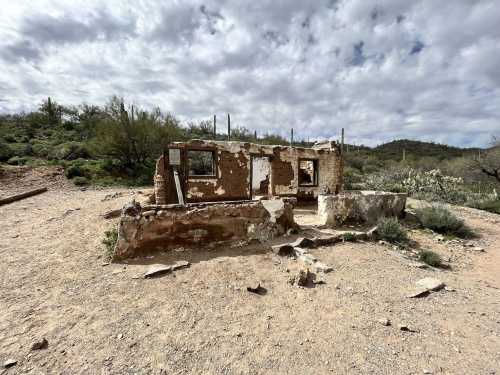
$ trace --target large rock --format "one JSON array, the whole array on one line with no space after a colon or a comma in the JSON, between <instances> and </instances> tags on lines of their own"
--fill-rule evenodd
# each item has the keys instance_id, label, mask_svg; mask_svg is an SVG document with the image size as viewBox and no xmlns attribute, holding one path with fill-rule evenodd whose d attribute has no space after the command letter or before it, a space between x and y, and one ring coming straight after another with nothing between
<instances>
[{"instance_id":1,"label":"large rock","mask_svg":"<svg viewBox=\"0 0 500 375\"><path fill-rule=\"evenodd\" d=\"M402 217L405 209L407 194L403 193L395 193L372 191L351 191L336 195L327 194L318 196L318 213L321 224L331 227L333 227L350 222L375 224L380 217Z\"/></svg>"},{"instance_id":2,"label":"large rock","mask_svg":"<svg viewBox=\"0 0 500 375\"><path fill-rule=\"evenodd\" d=\"M429 277L418 280L415 284L418 288L426 289L430 291L436 291L441 289L445 287L445 284L440 280L435 278Z\"/></svg>"}]
</instances>

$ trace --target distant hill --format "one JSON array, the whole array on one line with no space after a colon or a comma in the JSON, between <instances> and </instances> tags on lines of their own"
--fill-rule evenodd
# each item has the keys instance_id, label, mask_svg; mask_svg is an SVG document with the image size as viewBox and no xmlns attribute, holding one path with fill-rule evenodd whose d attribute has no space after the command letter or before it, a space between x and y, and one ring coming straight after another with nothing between
<instances>
[{"instance_id":1,"label":"distant hill","mask_svg":"<svg viewBox=\"0 0 500 375\"><path fill-rule=\"evenodd\" d=\"M476 148L462 148L436 143L403 139L401 140L396 140L377 146L371 150L379 159L386 160L392 159L390 160L402 159L403 149L407 157L411 156L419 158L424 157L432 157L442 160L476 154L482 149Z\"/></svg>"}]
</instances>

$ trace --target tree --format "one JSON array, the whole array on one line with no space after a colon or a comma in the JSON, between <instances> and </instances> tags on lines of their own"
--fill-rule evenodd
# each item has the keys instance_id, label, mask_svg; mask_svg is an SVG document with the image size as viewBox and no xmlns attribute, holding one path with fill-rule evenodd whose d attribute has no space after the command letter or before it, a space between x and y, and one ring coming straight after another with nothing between
<instances>
[{"instance_id":1,"label":"tree","mask_svg":"<svg viewBox=\"0 0 500 375\"><path fill-rule=\"evenodd\" d=\"M500 139L493 137L493 147L486 151L483 156L478 156L476 160L476 164L481 172L486 175L490 177L495 179L500 184Z\"/></svg>"},{"instance_id":2,"label":"tree","mask_svg":"<svg viewBox=\"0 0 500 375\"><path fill-rule=\"evenodd\" d=\"M136 168L146 166L162 153L168 143L174 140L182 139L182 133L178 121L171 115L164 116L159 109L151 111L138 110L132 106L127 111L122 100L115 97L111 99L105 110L105 117L97 123L95 136L92 143L96 155L118 159L125 167Z\"/></svg>"}]
</instances>

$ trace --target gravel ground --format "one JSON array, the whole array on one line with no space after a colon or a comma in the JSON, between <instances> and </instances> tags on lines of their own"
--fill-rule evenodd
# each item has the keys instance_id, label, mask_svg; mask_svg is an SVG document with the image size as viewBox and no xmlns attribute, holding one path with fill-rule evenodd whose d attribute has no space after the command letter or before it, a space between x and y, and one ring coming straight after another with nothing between
<instances>
[{"instance_id":1,"label":"gravel ground","mask_svg":"<svg viewBox=\"0 0 500 375\"><path fill-rule=\"evenodd\" d=\"M0 373L69 374L420 374L500 374L500 221L498 216L462 209L456 211L482 236L473 243L486 251L473 251L463 242L446 243L423 231L412 231L411 236L420 248L430 248L450 260L451 270L443 271L417 268L398 252L387 246L373 243L345 243L313 250L314 255L335 269L331 273L316 275L325 283L302 289L287 282L302 266L298 261L273 255L263 246L223 249L217 251L172 253L122 264L106 264L102 244L103 232L116 224L116 220L104 220L99 215L129 201L134 191L125 189L81 190L60 188L0 208L0 225L2 229L0 275L0 365L10 358L18 362L8 369L0 368ZM146 279L140 277L151 263L168 262L189 259L191 266L160 278ZM446 283L448 288L418 299L406 298L416 281L424 277L435 277ZM246 287L258 282L268 290L264 296L247 292ZM43 338L49 340L47 349L31 350L32 343ZM414 332L402 331L398 325L404 325Z\"/></svg>"}]
</instances>

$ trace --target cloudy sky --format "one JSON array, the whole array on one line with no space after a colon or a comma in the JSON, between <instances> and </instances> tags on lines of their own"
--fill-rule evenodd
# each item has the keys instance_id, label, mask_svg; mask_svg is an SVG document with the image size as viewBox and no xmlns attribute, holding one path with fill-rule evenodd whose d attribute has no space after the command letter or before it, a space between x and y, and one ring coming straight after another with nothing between
<instances>
[{"instance_id":1,"label":"cloudy sky","mask_svg":"<svg viewBox=\"0 0 500 375\"><path fill-rule=\"evenodd\" d=\"M146 107L158 106L184 120L210 119L215 114L222 120L229 111L234 124L263 133L270 130L287 136L292 126L300 139L337 138L343 126L349 143L373 145L396 138L422 139L463 146L486 145L492 134L500 134L500 3L496 0L380 0L290 0L208 1L85 0L47 1L0 0L2 12L0 26L0 113L32 109L45 97L50 96L65 104L102 104L112 95L123 96L126 101Z\"/></svg>"}]
</instances>

